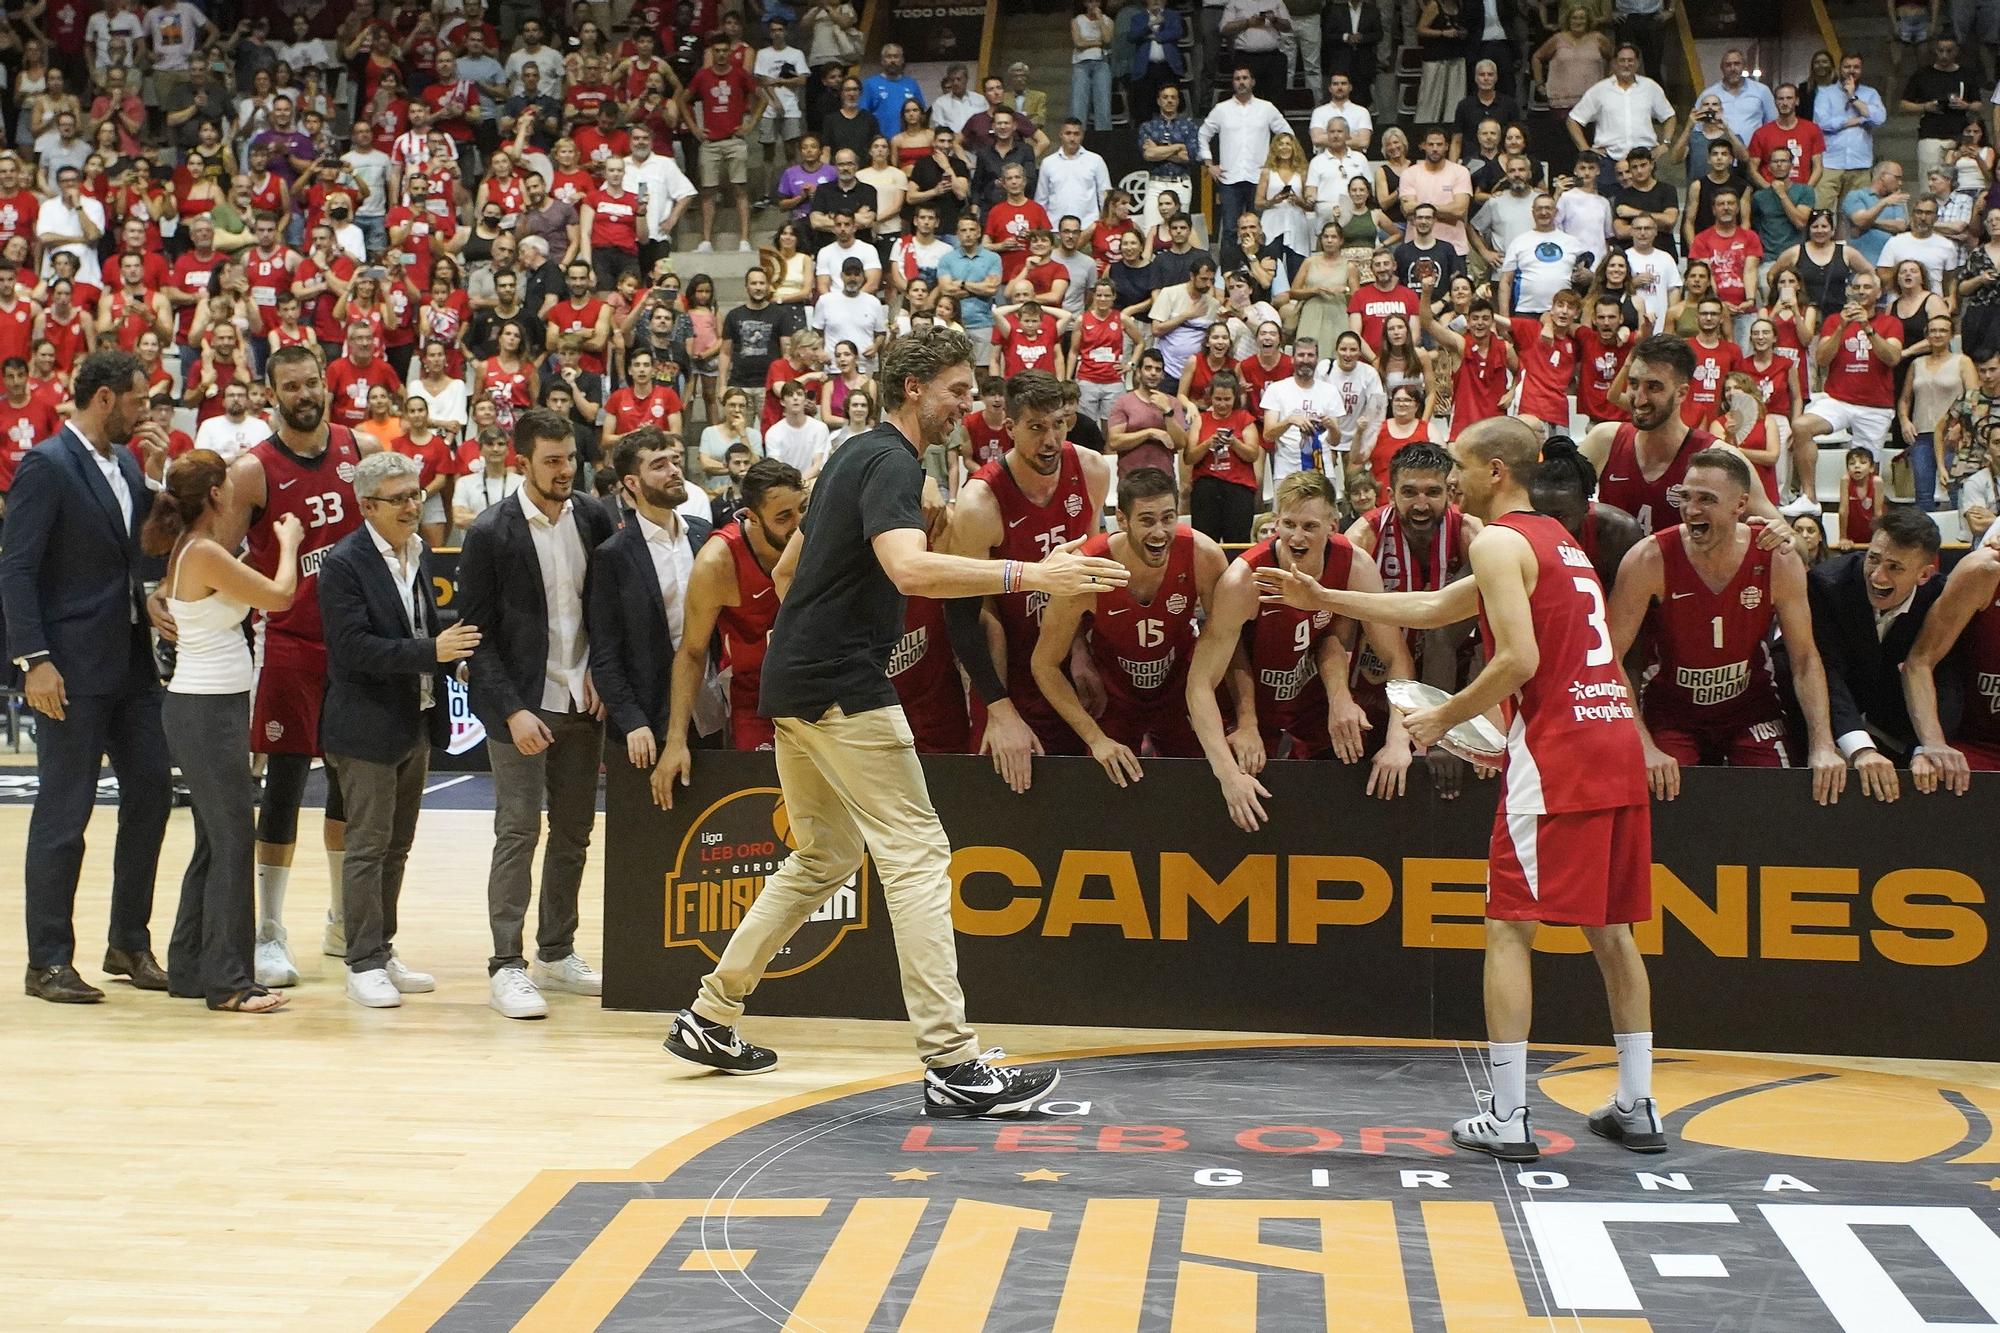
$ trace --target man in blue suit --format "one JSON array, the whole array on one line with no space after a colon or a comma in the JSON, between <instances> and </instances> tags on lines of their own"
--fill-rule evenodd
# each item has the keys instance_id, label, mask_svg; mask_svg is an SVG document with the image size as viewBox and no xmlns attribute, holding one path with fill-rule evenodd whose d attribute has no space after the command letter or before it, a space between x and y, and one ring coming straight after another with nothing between
<instances>
[{"instance_id":1,"label":"man in blue suit","mask_svg":"<svg viewBox=\"0 0 2000 1333\"><path fill-rule=\"evenodd\" d=\"M1157 103L1158 89L1167 84L1180 85L1186 78L1185 57L1179 45L1186 31L1181 13L1161 0L1147 0L1146 4L1126 10L1123 17L1125 27L1124 38L1132 53L1128 76L1128 105L1131 116L1136 120Z\"/></svg>"},{"instance_id":2,"label":"man in blue suit","mask_svg":"<svg viewBox=\"0 0 2000 1333\"><path fill-rule=\"evenodd\" d=\"M76 413L69 424L21 459L8 499L4 554L0 554L0 598L4 598L8 653L24 674L27 701L43 717L36 729L39 785L28 832L25 872L29 995L59 1003L95 1003L104 995L74 969L74 903L101 764L108 756L120 790L105 973L127 976L138 989L167 990L167 978L151 950L149 928L158 858L171 805L170 762L161 723L161 686L144 605L144 565L138 536L165 460L167 433L150 420L146 376L136 356L122 351L98 351L83 360L75 386ZM128 441L145 455L143 470Z\"/></svg>"}]
</instances>

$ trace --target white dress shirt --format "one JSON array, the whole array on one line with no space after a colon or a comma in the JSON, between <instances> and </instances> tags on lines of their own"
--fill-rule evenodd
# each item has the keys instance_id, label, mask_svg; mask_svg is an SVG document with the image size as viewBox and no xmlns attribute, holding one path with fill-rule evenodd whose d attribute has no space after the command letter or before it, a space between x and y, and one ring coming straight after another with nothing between
<instances>
[{"instance_id":1,"label":"white dress shirt","mask_svg":"<svg viewBox=\"0 0 2000 1333\"><path fill-rule=\"evenodd\" d=\"M1312 115L1308 129L1315 135L1325 130L1333 119L1340 118L1346 122L1351 145L1371 142L1374 125L1371 113L1368 108L1351 101L1339 104L1329 101L1318 106Z\"/></svg>"},{"instance_id":2,"label":"white dress shirt","mask_svg":"<svg viewBox=\"0 0 2000 1333\"><path fill-rule=\"evenodd\" d=\"M565 502L553 522L544 515L525 487L519 493L519 503L528 520L541 577L548 618L548 654L545 664L545 684L539 707L549 712L582 711L587 660L582 601L586 557L574 512L574 499Z\"/></svg>"},{"instance_id":3,"label":"white dress shirt","mask_svg":"<svg viewBox=\"0 0 2000 1333\"><path fill-rule=\"evenodd\" d=\"M1105 193L1112 187L1104 158L1093 151L1081 147L1072 157L1061 148L1041 160L1034 198L1044 208L1053 223L1065 216L1076 216L1086 227L1098 218Z\"/></svg>"},{"instance_id":4,"label":"white dress shirt","mask_svg":"<svg viewBox=\"0 0 2000 1333\"><path fill-rule=\"evenodd\" d=\"M396 589L406 622L415 638L425 638L424 628L419 622L415 583L420 567L423 544L420 535L413 534L400 550L390 544L372 524L365 524L376 549L385 561ZM434 704L434 679L428 671L420 677L420 709L430 709Z\"/></svg>"},{"instance_id":5,"label":"white dress shirt","mask_svg":"<svg viewBox=\"0 0 2000 1333\"><path fill-rule=\"evenodd\" d=\"M53 234L80 237L84 234L81 217L87 214L101 234L105 226L104 204L88 195L80 197L78 209L68 208L59 194L41 201L35 226L36 235ZM78 285L98 286L101 282L101 268L95 245L79 241L75 243L43 247L42 275L45 279L54 277L53 258L56 253L67 253L76 257L79 265L76 281Z\"/></svg>"},{"instance_id":6,"label":"white dress shirt","mask_svg":"<svg viewBox=\"0 0 2000 1333\"><path fill-rule=\"evenodd\" d=\"M1290 132L1289 123L1271 102L1254 96L1246 102L1232 96L1216 103L1205 118L1199 133L1202 161L1217 163L1224 184L1255 183L1263 168L1273 136Z\"/></svg>"},{"instance_id":7,"label":"white dress shirt","mask_svg":"<svg viewBox=\"0 0 2000 1333\"><path fill-rule=\"evenodd\" d=\"M625 187L635 192L643 186L646 190L647 204L646 224L640 241L667 239L661 229L674 204L697 193L696 188L673 159L654 151L643 163L633 155L625 159Z\"/></svg>"},{"instance_id":8,"label":"white dress shirt","mask_svg":"<svg viewBox=\"0 0 2000 1333\"><path fill-rule=\"evenodd\" d=\"M1592 86L1570 112L1570 120L1591 127L1594 148L1616 160L1623 160L1633 147L1655 148L1658 144L1656 124L1673 118L1674 112L1660 85L1649 77L1637 76L1628 88L1612 75Z\"/></svg>"},{"instance_id":9,"label":"white dress shirt","mask_svg":"<svg viewBox=\"0 0 2000 1333\"><path fill-rule=\"evenodd\" d=\"M933 129L947 128L959 133L971 118L987 110L987 105L982 95L967 92L959 95L940 95L930 108L929 121Z\"/></svg>"},{"instance_id":10,"label":"white dress shirt","mask_svg":"<svg viewBox=\"0 0 2000 1333\"><path fill-rule=\"evenodd\" d=\"M683 636L685 611L685 592L691 577L693 558L682 521L677 513L670 514L670 527L656 524L635 510L633 516L646 542L653 569L660 588L672 643L678 649Z\"/></svg>"}]
</instances>

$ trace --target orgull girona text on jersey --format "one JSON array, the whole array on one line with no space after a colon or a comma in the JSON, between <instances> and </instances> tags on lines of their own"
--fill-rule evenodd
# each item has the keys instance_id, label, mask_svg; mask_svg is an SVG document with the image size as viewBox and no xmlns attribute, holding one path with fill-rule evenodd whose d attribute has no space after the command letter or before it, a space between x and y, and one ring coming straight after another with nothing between
<instances>
[{"instance_id":1,"label":"orgull girona text on jersey","mask_svg":"<svg viewBox=\"0 0 2000 1333\"><path fill-rule=\"evenodd\" d=\"M893 650L888 663L886 674L891 677L898 676L916 664L925 656L928 640L928 626L919 626L904 633Z\"/></svg>"},{"instance_id":2,"label":"orgull girona text on jersey","mask_svg":"<svg viewBox=\"0 0 2000 1333\"><path fill-rule=\"evenodd\" d=\"M1120 657L1118 661L1120 668L1126 673L1134 688L1144 690L1157 689L1165 683L1175 661L1176 654L1170 651L1163 659L1136 661ZM1272 673L1265 673L1269 684L1268 676ZM1290 698L1288 694L1280 698Z\"/></svg>"},{"instance_id":3,"label":"orgull girona text on jersey","mask_svg":"<svg viewBox=\"0 0 2000 1333\"><path fill-rule=\"evenodd\" d=\"M1715 667L1705 668L1678 667L1675 674L1676 684L1688 692L1696 705L1713 705L1737 697L1747 688L1749 664L1746 660Z\"/></svg>"},{"instance_id":4,"label":"orgull girona text on jersey","mask_svg":"<svg viewBox=\"0 0 2000 1333\"><path fill-rule=\"evenodd\" d=\"M333 547L328 546L300 554L299 561L300 565L299 574L300 578L308 578L316 575L321 564Z\"/></svg>"},{"instance_id":5,"label":"orgull girona text on jersey","mask_svg":"<svg viewBox=\"0 0 2000 1333\"><path fill-rule=\"evenodd\" d=\"M1287 702L1297 698L1309 680L1317 675L1317 664L1309 657L1303 657L1291 669L1267 669L1260 671L1259 682L1272 689L1276 702Z\"/></svg>"}]
</instances>

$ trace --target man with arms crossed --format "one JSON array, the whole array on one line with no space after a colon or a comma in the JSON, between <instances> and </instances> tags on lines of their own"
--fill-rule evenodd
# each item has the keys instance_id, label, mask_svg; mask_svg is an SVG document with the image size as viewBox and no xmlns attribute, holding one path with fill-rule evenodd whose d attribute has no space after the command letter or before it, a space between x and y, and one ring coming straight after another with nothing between
<instances>
[{"instance_id":1,"label":"man with arms crossed","mask_svg":"<svg viewBox=\"0 0 2000 1333\"><path fill-rule=\"evenodd\" d=\"M1452 444L1455 480L1467 510L1486 524L1469 548L1474 577L1430 592L1369 595L1326 589L1294 569L1274 565L1258 571L1258 588L1267 601L1414 628L1431 628L1478 614L1489 660L1473 683L1438 706L1414 710L1403 719L1414 743L1435 744L1453 727L1503 705L1510 728L1489 858L1485 990L1492 1092L1482 1096L1480 1112L1454 1125L1454 1143L1513 1163L1538 1160L1526 1097L1532 948L1540 922L1582 926L1605 980L1618 1055L1618 1086L1612 1101L1588 1120L1592 1131L1641 1153L1663 1152L1667 1145L1651 1090L1650 989L1630 925L1651 917L1651 838L1642 744L1606 622L1604 593L1587 557L1557 520L1533 513L1528 490L1539 462L1540 440L1526 424L1504 419L1479 422Z\"/></svg>"},{"instance_id":2,"label":"man with arms crossed","mask_svg":"<svg viewBox=\"0 0 2000 1333\"><path fill-rule=\"evenodd\" d=\"M1692 457L1683 486L1682 524L1655 532L1630 549L1622 562L1611 602L1612 639L1621 663L1649 620L1652 661L1640 687L1640 726L1652 795L1669 801L1679 794L1682 765L1724 764L1734 767L1790 767L1785 745L1786 726L1773 663L1771 627L1775 618L1783 635L1798 699L1806 719L1815 800L1830 805L1844 789L1846 766L1831 735L1825 677L1814 642L1803 561L1788 549L1762 550L1745 519L1749 492L1758 484L1747 463L1735 453L1711 448Z\"/></svg>"},{"instance_id":3,"label":"man with arms crossed","mask_svg":"<svg viewBox=\"0 0 2000 1333\"><path fill-rule=\"evenodd\" d=\"M933 809L906 721L884 668L903 631L905 596L978 598L1009 593L1020 585L1047 597L1067 597L1128 581L1123 564L1059 549L1038 563L971 559L927 550L922 451L945 443L971 405L974 381L971 343L956 331L938 330L891 343L881 371L884 421L836 451L818 482L808 515L780 565L787 589L762 672L761 708L775 723L778 773L798 846L756 897L691 1007L675 1015L665 1048L683 1061L738 1074L762 1073L777 1065L776 1052L742 1041L735 1026L766 966L800 926L872 856L893 923L909 1012L924 1063L924 1113L949 1118L1024 1112L1056 1085L1058 1072L1000 1067L966 1022L953 938L949 844Z\"/></svg>"}]
</instances>

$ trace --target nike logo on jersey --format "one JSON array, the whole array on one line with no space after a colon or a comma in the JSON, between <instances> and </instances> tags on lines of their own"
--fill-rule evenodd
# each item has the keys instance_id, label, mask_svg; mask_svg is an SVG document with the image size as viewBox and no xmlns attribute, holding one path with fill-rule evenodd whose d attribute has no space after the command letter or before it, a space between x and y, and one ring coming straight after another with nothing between
<instances>
[{"instance_id":1,"label":"nike logo on jersey","mask_svg":"<svg viewBox=\"0 0 2000 1333\"><path fill-rule=\"evenodd\" d=\"M1628 480L1628 478L1606 474L1601 480L1608 481L1621 481Z\"/></svg>"},{"instance_id":2,"label":"nike logo on jersey","mask_svg":"<svg viewBox=\"0 0 2000 1333\"><path fill-rule=\"evenodd\" d=\"M767 588L753 592L753 600L763 598L771 594L773 589Z\"/></svg>"},{"instance_id":3,"label":"nike logo on jersey","mask_svg":"<svg viewBox=\"0 0 2000 1333\"><path fill-rule=\"evenodd\" d=\"M297 478L278 482L278 489L281 490L287 489L296 483Z\"/></svg>"},{"instance_id":4,"label":"nike logo on jersey","mask_svg":"<svg viewBox=\"0 0 2000 1333\"><path fill-rule=\"evenodd\" d=\"M1009 521L1006 526L1011 529L1027 521L1027 517L1023 517L1015 520Z\"/></svg>"},{"instance_id":5,"label":"nike logo on jersey","mask_svg":"<svg viewBox=\"0 0 2000 1333\"><path fill-rule=\"evenodd\" d=\"M1124 614L1132 608L1126 607L1121 607L1107 610L1102 613L1108 617Z\"/></svg>"},{"instance_id":6,"label":"nike logo on jersey","mask_svg":"<svg viewBox=\"0 0 2000 1333\"><path fill-rule=\"evenodd\" d=\"M1677 592L1670 595L1672 600L1678 600L1695 595L1691 592Z\"/></svg>"}]
</instances>

